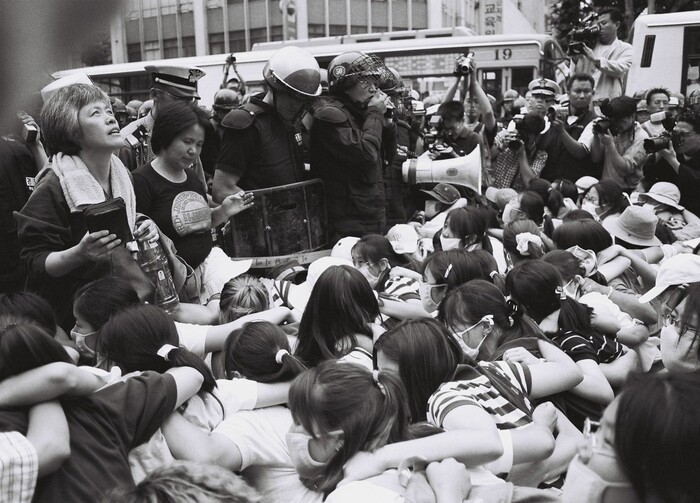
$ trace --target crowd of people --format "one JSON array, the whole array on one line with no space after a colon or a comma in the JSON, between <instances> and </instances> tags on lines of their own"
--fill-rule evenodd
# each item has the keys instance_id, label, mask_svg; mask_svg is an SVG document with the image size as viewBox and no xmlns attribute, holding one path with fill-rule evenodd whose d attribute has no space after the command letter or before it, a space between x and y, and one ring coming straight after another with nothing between
<instances>
[{"instance_id":1,"label":"crowd of people","mask_svg":"<svg viewBox=\"0 0 700 503\"><path fill-rule=\"evenodd\" d=\"M700 418L694 399L700 391L700 108L675 90L652 88L642 97L622 96L622 81L631 64L631 47L616 38L621 14L608 8L599 14L600 39L574 59L567 83L535 78L524 97L508 89L499 104L473 78L476 62L468 55L456 61L455 83L441 99L416 96L397 73L375 57L358 52L341 53L324 71L307 51L289 45L272 56L262 73L267 89L251 96L240 76L225 80L209 114L197 105L199 68L152 66L151 106L139 117L133 102L126 108L88 80L55 82L42 91L44 103L39 117L21 116L39 134L33 142L2 138L0 156L18 178L11 201L20 207L3 229L7 233L0 310L0 500L18 502L394 502L698 502ZM314 177L324 182L329 253L304 267L293 260L273 269L251 269L252 260L230 257L215 241L216 230L256 205L253 190L292 184ZM404 161L421 156L435 161L467 156L478 148L480 161L466 186L443 183L409 186L401 176ZM120 217L98 219L105 206Z\"/></svg>"}]
</instances>

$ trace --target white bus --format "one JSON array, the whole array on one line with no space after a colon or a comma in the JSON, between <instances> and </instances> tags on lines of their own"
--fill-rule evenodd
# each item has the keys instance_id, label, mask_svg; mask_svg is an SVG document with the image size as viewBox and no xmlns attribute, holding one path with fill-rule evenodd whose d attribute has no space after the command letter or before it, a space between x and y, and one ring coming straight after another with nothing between
<instances>
[{"instance_id":1,"label":"white bus","mask_svg":"<svg viewBox=\"0 0 700 503\"><path fill-rule=\"evenodd\" d=\"M633 36L633 64L627 76L626 94L632 96L637 92L656 87L664 87L674 92L680 92L688 96L695 90L700 91L700 10L666 14L642 15L635 22Z\"/></svg>"},{"instance_id":2,"label":"white bus","mask_svg":"<svg viewBox=\"0 0 700 503\"><path fill-rule=\"evenodd\" d=\"M389 66L397 69L411 87L423 93L443 90L449 85L456 57L468 51L474 52L478 68L477 77L486 91L499 99L505 90L512 88L524 93L530 80L542 75L561 82L563 77L559 69L563 67L564 54L557 42L549 35L504 35L474 36L466 29L421 30L313 39L306 41L259 43L250 52L236 53L238 71L251 89L262 86L262 70L269 57L285 44L296 44L310 51L324 68L338 54L354 50L375 54ZM143 66L153 64L177 64L197 66L207 73L198 83L202 106L211 106L214 94L223 82L223 67L227 54L98 66L55 72L55 79L76 72L85 72L108 93L127 102L132 99L147 100L151 81Z\"/></svg>"}]
</instances>

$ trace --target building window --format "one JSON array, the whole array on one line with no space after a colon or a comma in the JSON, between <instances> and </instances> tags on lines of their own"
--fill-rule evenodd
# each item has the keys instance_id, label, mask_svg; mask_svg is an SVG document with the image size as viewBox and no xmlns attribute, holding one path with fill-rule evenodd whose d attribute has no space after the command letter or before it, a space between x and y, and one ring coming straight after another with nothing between
<instances>
[{"instance_id":1,"label":"building window","mask_svg":"<svg viewBox=\"0 0 700 503\"><path fill-rule=\"evenodd\" d=\"M187 57L196 56L196 45L194 36L187 37L182 37L182 51L183 57Z\"/></svg>"},{"instance_id":2,"label":"building window","mask_svg":"<svg viewBox=\"0 0 700 503\"><path fill-rule=\"evenodd\" d=\"M127 58L129 62L136 62L142 60L141 56L141 52L140 43L135 43L127 44Z\"/></svg>"},{"instance_id":3,"label":"building window","mask_svg":"<svg viewBox=\"0 0 700 503\"><path fill-rule=\"evenodd\" d=\"M161 59L161 53L158 41L146 41L144 44L144 55L146 61L152 60Z\"/></svg>"},{"instance_id":4,"label":"building window","mask_svg":"<svg viewBox=\"0 0 700 503\"><path fill-rule=\"evenodd\" d=\"M209 35L208 39L209 41L209 54L224 54L225 50L224 38L223 33L214 33Z\"/></svg>"},{"instance_id":5,"label":"building window","mask_svg":"<svg viewBox=\"0 0 700 503\"><path fill-rule=\"evenodd\" d=\"M163 57L167 59L168 58L175 58L179 56L178 51L178 42L177 38L173 38L169 39L163 39Z\"/></svg>"}]
</instances>

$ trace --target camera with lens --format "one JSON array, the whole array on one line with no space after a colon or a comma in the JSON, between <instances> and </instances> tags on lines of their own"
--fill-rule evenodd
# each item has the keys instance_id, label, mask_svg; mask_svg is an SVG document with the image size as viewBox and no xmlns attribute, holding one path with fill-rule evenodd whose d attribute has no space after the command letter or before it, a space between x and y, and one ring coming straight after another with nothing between
<instances>
[{"instance_id":1,"label":"camera with lens","mask_svg":"<svg viewBox=\"0 0 700 503\"><path fill-rule=\"evenodd\" d=\"M592 127L593 133L596 134L605 134L612 133L611 128L611 123L610 119L603 117L595 122Z\"/></svg>"},{"instance_id":2,"label":"camera with lens","mask_svg":"<svg viewBox=\"0 0 700 503\"><path fill-rule=\"evenodd\" d=\"M442 117L439 115L434 115L430 117L427 126L427 130L423 136L423 140L426 150L431 149L433 145L441 141L443 137L442 122Z\"/></svg>"},{"instance_id":3,"label":"camera with lens","mask_svg":"<svg viewBox=\"0 0 700 503\"><path fill-rule=\"evenodd\" d=\"M548 108L547 112L547 116L550 122L554 121L556 119L566 122L569 115L569 107L561 105L556 105Z\"/></svg>"},{"instance_id":4,"label":"camera with lens","mask_svg":"<svg viewBox=\"0 0 700 503\"><path fill-rule=\"evenodd\" d=\"M570 31L569 37L568 54L570 56L583 54L584 50L584 45L593 48L599 39L600 29L596 23L597 19L597 14L593 13L582 20L578 26Z\"/></svg>"},{"instance_id":5,"label":"camera with lens","mask_svg":"<svg viewBox=\"0 0 700 503\"><path fill-rule=\"evenodd\" d=\"M526 128L524 122L524 114L516 114L513 118L509 126L509 130L515 130L516 137L508 141L507 147L511 150L516 151L523 146L524 142L522 140L526 133Z\"/></svg>"},{"instance_id":6,"label":"camera with lens","mask_svg":"<svg viewBox=\"0 0 700 503\"><path fill-rule=\"evenodd\" d=\"M459 75L466 76L471 74L474 61L474 52L468 52L459 58L456 63L455 75Z\"/></svg>"},{"instance_id":7,"label":"camera with lens","mask_svg":"<svg viewBox=\"0 0 700 503\"><path fill-rule=\"evenodd\" d=\"M665 131L658 136L644 139L643 146L646 152L650 154L655 153L668 148L671 143L678 135L673 131L675 127L675 120L671 117L664 117L661 121L665 129Z\"/></svg>"}]
</instances>

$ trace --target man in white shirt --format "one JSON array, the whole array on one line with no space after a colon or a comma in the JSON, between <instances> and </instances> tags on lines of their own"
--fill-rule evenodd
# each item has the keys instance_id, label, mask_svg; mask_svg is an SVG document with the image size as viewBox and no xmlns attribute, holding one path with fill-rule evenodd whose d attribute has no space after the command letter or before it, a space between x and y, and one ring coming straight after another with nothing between
<instances>
[{"instance_id":1,"label":"man in white shirt","mask_svg":"<svg viewBox=\"0 0 700 503\"><path fill-rule=\"evenodd\" d=\"M621 14L617 9L605 8L599 14L597 22L600 29L598 44L592 49L584 45L582 54L572 66L572 73L583 73L592 75L595 81L595 101L622 96L624 79L632 64L632 46L618 39L617 34L622 18Z\"/></svg>"}]
</instances>

